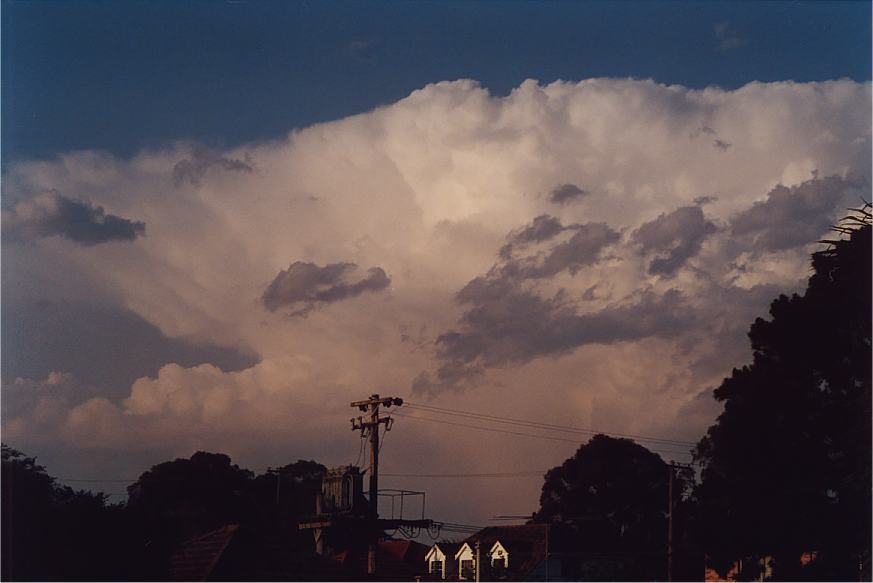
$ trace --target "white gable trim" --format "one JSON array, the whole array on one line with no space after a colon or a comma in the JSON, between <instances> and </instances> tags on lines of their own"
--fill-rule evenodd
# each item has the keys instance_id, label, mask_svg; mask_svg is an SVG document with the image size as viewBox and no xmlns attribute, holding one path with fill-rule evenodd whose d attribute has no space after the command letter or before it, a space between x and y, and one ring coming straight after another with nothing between
<instances>
[{"instance_id":1,"label":"white gable trim","mask_svg":"<svg viewBox=\"0 0 873 583\"><path fill-rule=\"evenodd\" d=\"M508 551L506 549L499 540L494 543L494 544L489 551L488 554L491 555L498 549L503 551L504 555L508 555Z\"/></svg>"},{"instance_id":2,"label":"white gable trim","mask_svg":"<svg viewBox=\"0 0 873 583\"><path fill-rule=\"evenodd\" d=\"M444 553L439 549L438 545L434 544L429 550L425 558L427 562L431 562L432 559L436 558L436 560L440 560L440 557L445 557Z\"/></svg>"},{"instance_id":3,"label":"white gable trim","mask_svg":"<svg viewBox=\"0 0 873 583\"><path fill-rule=\"evenodd\" d=\"M457 562L464 553L465 555L465 549L469 554L472 559L474 554L473 548L469 544L465 542L460 548L455 555L455 559Z\"/></svg>"},{"instance_id":4,"label":"white gable trim","mask_svg":"<svg viewBox=\"0 0 873 583\"><path fill-rule=\"evenodd\" d=\"M499 560L501 559L505 561L504 564L507 568L509 564L509 554L508 550L507 550L498 539L494 544L489 551L488 554L491 559L491 564L493 567L495 559Z\"/></svg>"}]
</instances>

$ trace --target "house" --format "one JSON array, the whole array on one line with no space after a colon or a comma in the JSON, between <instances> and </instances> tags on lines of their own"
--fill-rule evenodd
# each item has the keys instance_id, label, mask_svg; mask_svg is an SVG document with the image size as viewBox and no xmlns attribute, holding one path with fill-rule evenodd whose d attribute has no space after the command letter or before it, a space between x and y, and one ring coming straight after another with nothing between
<instances>
[{"instance_id":1,"label":"house","mask_svg":"<svg viewBox=\"0 0 873 583\"><path fill-rule=\"evenodd\" d=\"M170 557L168 579L174 581L354 581L362 579L357 572L342 564L295 545L292 537L280 533L255 530L236 524L230 524L185 541L176 548Z\"/></svg>"},{"instance_id":2,"label":"house","mask_svg":"<svg viewBox=\"0 0 873 583\"><path fill-rule=\"evenodd\" d=\"M378 543L376 551L376 572L375 577L368 576L368 550L364 547L354 548L337 553L331 557L338 565L351 572L356 576L356 580L401 581L412 581L425 576L425 557L429 550L426 545L410 540L383 540Z\"/></svg>"},{"instance_id":3,"label":"house","mask_svg":"<svg viewBox=\"0 0 873 583\"><path fill-rule=\"evenodd\" d=\"M549 524L529 524L511 526L488 527L474 534L455 546L445 543L438 543L432 546L426 557L430 580L476 581L478 568L480 581L562 581L561 559L549 555ZM454 556L448 552L455 549Z\"/></svg>"},{"instance_id":4,"label":"house","mask_svg":"<svg viewBox=\"0 0 873 583\"><path fill-rule=\"evenodd\" d=\"M455 556L461 547L460 543L440 542L432 545L425 557L427 565L427 572L430 580L446 580L456 574L457 568L457 563Z\"/></svg>"},{"instance_id":5,"label":"house","mask_svg":"<svg viewBox=\"0 0 873 583\"><path fill-rule=\"evenodd\" d=\"M349 549L327 556L320 555L309 549L300 549L293 539L280 533L256 530L235 524L230 524L183 542L174 551L170 559L168 579L174 581L412 581L425 575L424 557L428 550L427 545L407 540L382 540L377 545L377 572L374 578L367 574L368 553L366 547Z\"/></svg>"}]
</instances>

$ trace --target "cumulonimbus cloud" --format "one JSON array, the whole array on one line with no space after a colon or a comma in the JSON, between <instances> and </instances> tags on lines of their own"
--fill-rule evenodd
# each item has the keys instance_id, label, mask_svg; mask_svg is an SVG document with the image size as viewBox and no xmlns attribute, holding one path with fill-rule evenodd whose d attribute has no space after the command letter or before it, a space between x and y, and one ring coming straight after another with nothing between
<instances>
[{"instance_id":1,"label":"cumulonimbus cloud","mask_svg":"<svg viewBox=\"0 0 873 583\"><path fill-rule=\"evenodd\" d=\"M870 84L849 81L754 83L734 90L696 89L622 78L544 84L528 81L501 97L470 80L437 82L372 112L296 130L284 139L197 155L179 143L123 159L93 152L70 153L50 161L11 164L4 176L4 200L27 201L52 189L116 216L148 223L148 237L140 237L132 220L117 238L136 244L68 244L67 240L4 246L3 302L9 306L38 301L101 302L136 315L167 339L184 339L186 345L227 347L253 356L234 370L222 369L219 356L166 364L137 381L81 402L63 402L55 391L17 407L9 433L25 451L28 441L105 448L165 446L186 457L196 448L245 452L239 463L272 464L289 452L331 463L346 463L347 430L336 436L311 422L345 424L349 402L378 390L406 392L415 378L431 392L466 387L465 406L482 411L500 407L506 416L551 419L559 401L568 423L593 419L612 430L697 437L705 416L676 421L685 406L748 357L746 330L776 293L799 291L808 275L809 253L844 207L855 204L857 192L826 178L802 187L817 173L847 182L854 173L870 177ZM437 427L405 442L397 439L392 454L418 460L424 443L442 459L457 461L456 450L485 446ZM70 371L49 358L76 345L62 334L29 376L45 379L51 371ZM39 320L22 318L16 335L28 335L35 350L41 350ZM542 464L542 449L517 459L528 468ZM531 390L550 391L548 399L530 401ZM309 318L275 317L308 310Z\"/></svg>"},{"instance_id":2,"label":"cumulonimbus cloud","mask_svg":"<svg viewBox=\"0 0 873 583\"><path fill-rule=\"evenodd\" d=\"M291 264L288 269L280 271L263 293L262 302L267 309L273 312L285 308L293 315L304 316L321 304L328 304L357 296L363 293L384 290L392 282L383 269L379 267L369 268L365 275L354 277L359 267L353 263L332 263L321 267L313 263L301 262L297 261Z\"/></svg>"},{"instance_id":3,"label":"cumulonimbus cloud","mask_svg":"<svg viewBox=\"0 0 873 583\"><path fill-rule=\"evenodd\" d=\"M835 213L846 210L842 206L849 200L859 201L869 191L870 183L862 176L855 175L847 177L833 176L810 179L790 188L779 184L768 193L766 199L755 203L732 218L730 228L734 236L750 238L752 247L759 250L779 251L807 244L823 234L832 223Z\"/></svg>"},{"instance_id":4,"label":"cumulonimbus cloud","mask_svg":"<svg viewBox=\"0 0 873 583\"><path fill-rule=\"evenodd\" d=\"M634 243L638 244L644 254L655 254L649 265L648 271L652 274L672 275L692 257L698 253L705 238L715 232L717 228L715 224L705 219L702 209L698 206L683 206L670 213L660 215L655 219L643 224L633 232L631 238Z\"/></svg>"},{"instance_id":5,"label":"cumulonimbus cloud","mask_svg":"<svg viewBox=\"0 0 873 583\"><path fill-rule=\"evenodd\" d=\"M19 202L9 209L2 209L2 226L4 238L10 241L31 241L42 238L56 236L63 237L83 246L91 246L112 241L132 241L145 234L145 223L106 213L101 206L95 206L86 201L66 197L55 191L49 191Z\"/></svg>"}]
</instances>

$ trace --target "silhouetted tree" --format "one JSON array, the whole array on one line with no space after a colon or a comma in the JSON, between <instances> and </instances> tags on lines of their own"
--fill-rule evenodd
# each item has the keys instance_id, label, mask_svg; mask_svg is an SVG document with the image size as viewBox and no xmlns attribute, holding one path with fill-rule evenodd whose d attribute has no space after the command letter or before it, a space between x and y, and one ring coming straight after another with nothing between
<instances>
[{"instance_id":1,"label":"silhouetted tree","mask_svg":"<svg viewBox=\"0 0 873 583\"><path fill-rule=\"evenodd\" d=\"M579 557L579 577L599 579L664 579L666 575L667 515L669 468L657 454L630 440L596 435L560 466L547 472L540 500L540 509L534 514L533 522L553 523L556 536L553 548L571 557ZM686 521L682 494L689 489L691 477L687 472L679 472L674 482L674 529L680 534ZM677 549L681 538L676 536Z\"/></svg>"},{"instance_id":2,"label":"silhouetted tree","mask_svg":"<svg viewBox=\"0 0 873 583\"><path fill-rule=\"evenodd\" d=\"M166 570L170 553L180 543L195 536L228 524L240 524L255 538L291 540L295 546L314 545L311 532L301 532L296 528L300 517L314 513L316 492L320 491L321 477L326 468L313 461L299 461L282 467L277 474L263 474L259 476L232 463L229 456L219 453L197 452L188 459L182 458L159 464L144 472L136 482L128 488L131 520L138 524L146 536L147 559L145 566L153 578L160 578ZM281 479L278 490L276 479Z\"/></svg>"},{"instance_id":3,"label":"silhouetted tree","mask_svg":"<svg viewBox=\"0 0 873 583\"><path fill-rule=\"evenodd\" d=\"M104 494L74 490L57 484L34 459L3 444L2 451L2 551L0 558L3 580L114 580L133 577L127 568L129 561L126 552L130 538L125 526L121 506L108 506Z\"/></svg>"},{"instance_id":4,"label":"silhouetted tree","mask_svg":"<svg viewBox=\"0 0 873 583\"><path fill-rule=\"evenodd\" d=\"M714 397L724 403L724 411L697 446L696 457L702 466L702 482L697 491L708 551L724 571L734 559L769 556L776 558L776 578L857 579L860 561L869 560L871 504L871 242L868 205L858 216L836 228L849 236L812 255L813 271L805 295L781 296L770 305L771 320L757 319L749 331L754 363L736 370L715 390ZM800 555L815 550L819 557L805 574L800 568Z\"/></svg>"},{"instance_id":5,"label":"silhouetted tree","mask_svg":"<svg viewBox=\"0 0 873 583\"><path fill-rule=\"evenodd\" d=\"M182 540L229 523L240 521L243 514L246 492L254 474L231 463L230 456L218 453L197 452L188 459L179 459L159 464L144 472L134 484L128 487L129 499L128 505L131 510L142 515L148 531L156 536L167 537L175 541Z\"/></svg>"}]
</instances>

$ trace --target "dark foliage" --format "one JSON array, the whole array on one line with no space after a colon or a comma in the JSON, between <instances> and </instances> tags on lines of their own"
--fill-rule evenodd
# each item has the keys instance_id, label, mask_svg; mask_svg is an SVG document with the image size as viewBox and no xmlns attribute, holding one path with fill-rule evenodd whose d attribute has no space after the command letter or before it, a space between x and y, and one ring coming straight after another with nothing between
<instances>
[{"instance_id":1,"label":"dark foliage","mask_svg":"<svg viewBox=\"0 0 873 583\"><path fill-rule=\"evenodd\" d=\"M167 578L170 554L184 540L228 524L241 524L250 538L306 554L314 547L311 533L298 531L299 518L313 513L324 467L313 461L299 461L280 468L278 473L258 475L238 467L224 454L197 452L189 459L179 459L154 466L129 487L129 502L125 505L108 505L103 494L75 490L57 484L34 459L3 445L2 459L2 580L161 580Z\"/></svg>"},{"instance_id":2,"label":"dark foliage","mask_svg":"<svg viewBox=\"0 0 873 583\"><path fill-rule=\"evenodd\" d=\"M850 236L813 255L813 271L805 295L781 296L770 305L771 320L757 319L749 331L754 363L736 370L715 390L714 397L724 403L724 411L698 445L695 454L702 467L702 482L696 493L700 506L701 532L710 555L723 572L736 559L772 556L775 560L774 578L857 580L859 565L869 564L871 534L871 233L868 214L836 228ZM807 568L800 568L801 553L816 551L819 558Z\"/></svg>"},{"instance_id":3,"label":"dark foliage","mask_svg":"<svg viewBox=\"0 0 873 583\"><path fill-rule=\"evenodd\" d=\"M180 543L197 535L228 524L241 524L251 531L292 539L300 548L313 545L311 533L299 532L297 526L299 518L314 511L316 494L319 490L324 466L312 461L299 461L280 468L278 474L264 474L256 477L252 472L231 463L230 456L218 453L197 452L188 459L178 459L157 465L141 475L138 481L129 487L128 508L131 520L147 533L148 563L155 578L166 571L170 553ZM276 480L281 479L278 490Z\"/></svg>"},{"instance_id":4,"label":"dark foliage","mask_svg":"<svg viewBox=\"0 0 873 583\"><path fill-rule=\"evenodd\" d=\"M106 496L58 485L35 460L3 444L2 449L2 555L0 559L3 580L110 580L135 576L128 570L127 549L132 547L130 534L123 519L123 509L119 506L106 505Z\"/></svg>"},{"instance_id":5,"label":"dark foliage","mask_svg":"<svg viewBox=\"0 0 873 583\"><path fill-rule=\"evenodd\" d=\"M555 535L553 551L567 557L566 565L576 564L579 577L601 580L633 580L664 579L666 575L667 519L669 467L659 456L630 440L596 435L570 458L546 474L540 501L540 509L534 514L533 522L553 523ZM691 477L686 471L675 473L673 494L674 510L674 545L677 549L677 559L689 556L682 533L687 531L688 514L683 494L689 490ZM680 580L682 568L677 560L675 575ZM700 564L691 577L699 578L703 568Z\"/></svg>"}]
</instances>

